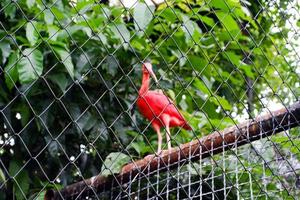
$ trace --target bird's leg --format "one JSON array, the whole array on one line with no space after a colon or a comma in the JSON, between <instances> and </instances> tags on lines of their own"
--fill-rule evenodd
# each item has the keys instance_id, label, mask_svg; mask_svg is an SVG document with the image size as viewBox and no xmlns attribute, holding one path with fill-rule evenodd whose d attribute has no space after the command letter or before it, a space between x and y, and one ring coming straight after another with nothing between
<instances>
[{"instance_id":1,"label":"bird's leg","mask_svg":"<svg viewBox=\"0 0 300 200\"><path fill-rule=\"evenodd\" d=\"M157 155L160 155L161 151L162 143L162 136L160 132L160 128L159 125L155 124L154 123L153 127L157 134L158 138L158 144Z\"/></svg>"},{"instance_id":2,"label":"bird's leg","mask_svg":"<svg viewBox=\"0 0 300 200\"><path fill-rule=\"evenodd\" d=\"M162 140L162 136L159 129L158 129L157 133L158 137L158 147L157 154L159 155L161 152Z\"/></svg>"},{"instance_id":3,"label":"bird's leg","mask_svg":"<svg viewBox=\"0 0 300 200\"><path fill-rule=\"evenodd\" d=\"M169 125L166 125L166 136L168 148L169 152L170 151L172 147L171 148L171 143L170 132Z\"/></svg>"},{"instance_id":4,"label":"bird's leg","mask_svg":"<svg viewBox=\"0 0 300 200\"><path fill-rule=\"evenodd\" d=\"M149 160L147 161L152 161L156 156L160 156L162 151L161 152L162 140L162 136L160 132L160 126L156 124L152 124L153 126L153 128L157 134L158 138L158 148L156 153L154 154L148 155L143 159Z\"/></svg>"},{"instance_id":5,"label":"bird's leg","mask_svg":"<svg viewBox=\"0 0 300 200\"><path fill-rule=\"evenodd\" d=\"M172 147L171 146L171 142L170 131L169 126L170 120L170 116L168 115L164 115L163 118L166 130L166 137L168 148L169 152L170 151Z\"/></svg>"}]
</instances>

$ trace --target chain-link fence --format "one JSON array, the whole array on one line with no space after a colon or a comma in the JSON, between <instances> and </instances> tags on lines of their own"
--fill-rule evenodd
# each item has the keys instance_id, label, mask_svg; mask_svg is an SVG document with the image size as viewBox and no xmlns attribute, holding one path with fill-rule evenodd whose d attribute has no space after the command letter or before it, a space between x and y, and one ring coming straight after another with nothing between
<instances>
[{"instance_id":1,"label":"chain-link fence","mask_svg":"<svg viewBox=\"0 0 300 200\"><path fill-rule=\"evenodd\" d=\"M300 78L299 55L300 3L295 0L185 0L106 1L86 0L1 0L0 8L0 199L298 199L300 195L300 145L299 130L300 110L299 95Z\"/></svg>"}]
</instances>

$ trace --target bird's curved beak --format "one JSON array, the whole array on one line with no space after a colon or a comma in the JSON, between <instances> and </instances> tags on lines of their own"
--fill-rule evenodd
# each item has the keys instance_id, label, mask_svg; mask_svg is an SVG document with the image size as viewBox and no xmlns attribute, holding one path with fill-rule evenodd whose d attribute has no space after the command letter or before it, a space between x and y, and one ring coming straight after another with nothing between
<instances>
[{"instance_id":1,"label":"bird's curved beak","mask_svg":"<svg viewBox=\"0 0 300 200\"><path fill-rule=\"evenodd\" d=\"M158 80L156 76L152 70L150 73L150 74L153 79L154 79L155 83L158 83Z\"/></svg>"},{"instance_id":2,"label":"bird's curved beak","mask_svg":"<svg viewBox=\"0 0 300 200\"><path fill-rule=\"evenodd\" d=\"M143 65L144 69L145 67L146 69L150 75L154 80L157 84L158 82L158 80L156 76L153 71L152 66L153 65L149 62L145 62Z\"/></svg>"}]
</instances>

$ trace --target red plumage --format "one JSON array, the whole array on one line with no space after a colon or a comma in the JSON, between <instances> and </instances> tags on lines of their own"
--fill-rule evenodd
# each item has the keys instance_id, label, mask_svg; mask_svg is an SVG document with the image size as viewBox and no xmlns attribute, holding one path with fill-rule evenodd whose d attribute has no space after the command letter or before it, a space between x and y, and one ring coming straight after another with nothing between
<instances>
[{"instance_id":1,"label":"red plumage","mask_svg":"<svg viewBox=\"0 0 300 200\"><path fill-rule=\"evenodd\" d=\"M172 100L165 95L161 92L157 91L149 91L150 75L157 81L156 77L152 70L152 65L149 63L143 63L143 74L142 83L141 87L139 91L139 96L137 101L137 105L142 115L150 121L154 129L158 135L158 154L161 150L161 146L162 138L160 132L160 127L165 127L167 132L166 137L167 137L168 149L172 148L171 147L170 133L169 128L172 127L181 127L187 130L192 130L192 129L184 118L178 110Z\"/></svg>"},{"instance_id":2,"label":"red plumage","mask_svg":"<svg viewBox=\"0 0 300 200\"><path fill-rule=\"evenodd\" d=\"M160 127L165 126L165 124L164 120L162 116L166 114L166 115L170 115L171 119L169 123L169 127L181 127L188 130L191 130L191 127L189 126L184 118L178 110L174 104L171 99L170 99L165 95L159 92L155 91L148 91L147 93L139 97L137 101L137 105L142 115L149 120L152 124L156 124Z\"/></svg>"}]
</instances>

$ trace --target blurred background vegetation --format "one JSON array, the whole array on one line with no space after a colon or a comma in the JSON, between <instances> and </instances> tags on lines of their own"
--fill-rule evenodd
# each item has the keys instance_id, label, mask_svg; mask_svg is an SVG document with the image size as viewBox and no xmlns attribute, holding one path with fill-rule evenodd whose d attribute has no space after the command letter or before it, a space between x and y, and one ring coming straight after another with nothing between
<instances>
[{"instance_id":1,"label":"blurred background vegetation","mask_svg":"<svg viewBox=\"0 0 300 200\"><path fill-rule=\"evenodd\" d=\"M299 61L299 2L287 0L204 0L168 1L155 6L151 1L133 3L129 5L114 1L78 0L2 0L0 10L0 156L0 199L26 199L41 195L43 190L50 187L60 188L69 184L107 171L116 173L122 163L134 160L155 152L157 143L156 134L134 106L141 80L141 63L146 59L150 60L159 79L159 86L152 85L153 89L160 88L175 101L193 128L191 132L176 129L172 131L173 147L208 134L215 130L220 130L272 109L288 105L297 100L300 94L299 83L300 72ZM227 173L233 183L239 182L248 183L254 180L253 193L260 193L260 184L268 188L269 196L275 199L287 197L286 187L293 189L292 195L299 195L300 182L298 176L289 176L285 169L290 169L286 163L283 170L274 158L284 156L300 169L298 129L292 131L239 149L239 156L228 154L226 158L214 156L220 163L225 162L227 172L240 169L240 177L238 181L234 173ZM241 185L239 189L245 198L250 196L249 185ZM212 168L209 158L201 173L207 177ZM254 148L267 163L271 162L268 168L262 164L262 159L254 153ZM110 153L109 159L105 168L103 162ZM214 173L222 172L216 165ZM251 170L250 175L243 167ZM293 143L289 138L294 135ZM187 166L187 170L195 170Z\"/></svg>"}]
</instances>

